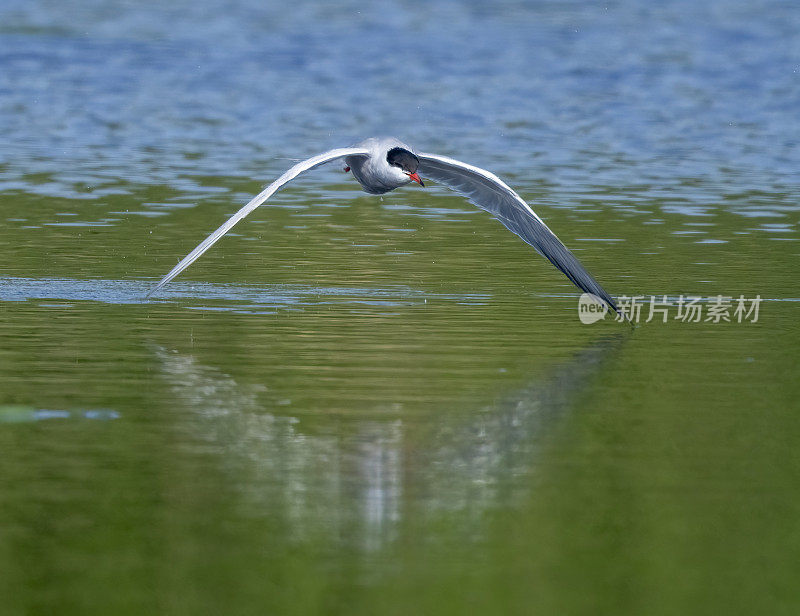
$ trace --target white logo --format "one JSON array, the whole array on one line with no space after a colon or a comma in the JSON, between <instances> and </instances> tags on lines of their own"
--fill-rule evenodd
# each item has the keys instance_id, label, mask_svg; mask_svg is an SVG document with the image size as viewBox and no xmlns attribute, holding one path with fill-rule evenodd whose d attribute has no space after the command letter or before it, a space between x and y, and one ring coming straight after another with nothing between
<instances>
[{"instance_id":1,"label":"white logo","mask_svg":"<svg viewBox=\"0 0 800 616\"><path fill-rule=\"evenodd\" d=\"M592 324L604 318L608 310L608 306L598 297L589 293L584 293L579 297L578 310L580 321L584 324Z\"/></svg>"}]
</instances>

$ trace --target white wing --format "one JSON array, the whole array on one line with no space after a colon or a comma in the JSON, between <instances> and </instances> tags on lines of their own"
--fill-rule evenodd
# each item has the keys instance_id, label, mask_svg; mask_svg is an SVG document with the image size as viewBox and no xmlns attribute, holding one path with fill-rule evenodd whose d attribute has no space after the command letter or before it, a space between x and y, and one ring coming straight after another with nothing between
<instances>
[{"instance_id":1,"label":"white wing","mask_svg":"<svg viewBox=\"0 0 800 616\"><path fill-rule=\"evenodd\" d=\"M499 178L490 172L447 157L431 154L417 153L420 162L418 173L424 177L445 185L465 196L477 206L491 213L507 228L516 234L559 269L578 287L584 291L596 295L618 312L615 302L522 198Z\"/></svg>"},{"instance_id":2,"label":"white wing","mask_svg":"<svg viewBox=\"0 0 800 616\"><path fill-rule=\"evenodd\" d=\"M237 212L177 264L146 296L149 297L173 279L194 262L236 224L264 202L287 183L303 172L313 169L325 163L341 158L349 156L368 155L368 150L361 148L338 148L323 153L296 164L268 186Z\"/></svg>"}]
</instances>

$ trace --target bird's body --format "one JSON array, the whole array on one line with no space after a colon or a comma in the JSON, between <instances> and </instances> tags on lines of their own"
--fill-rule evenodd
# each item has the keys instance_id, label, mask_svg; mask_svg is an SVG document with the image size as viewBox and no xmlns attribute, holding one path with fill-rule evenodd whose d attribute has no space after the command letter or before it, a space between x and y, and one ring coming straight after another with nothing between
<instances>
[{"instance_id":1,"label":"bird's body","mask_svg":"<svg viewBox=\"0 0 800 616\"><path fill-rule=\"evenodd\" d=\"M459 192L474 204L490 213L559 269L579 288L598 297L614 310L619 312L615 302L522 198L499 178L486 170L443 156L414 152L411 147L393 137L369 138L354 147L334 149L298 163L277 179L231 217L182 260L154 287L148 295L157 291L190 265L238 222L299 174L331 161L344 159L346 171L350 170L366 192L373 194L383 194L414 181L424 186L420 174Z\"/></svg>"},{"instance_id":2,"label":"bird's body","mask_svg":"<svg viewBox=\"0 0 800 616\"><path fill-rule=\"evenodd\" d=\"M366 192L373 194L383 194L407 184L412 180L398 167L389 165L387 158L388 151L393 148L397 148L414 153L409 146L394 138L388 137L384 138L370 138L357 145L368 151L368 156L354 155L345 157L345 163Z\"/></svg>"}]
</instances>

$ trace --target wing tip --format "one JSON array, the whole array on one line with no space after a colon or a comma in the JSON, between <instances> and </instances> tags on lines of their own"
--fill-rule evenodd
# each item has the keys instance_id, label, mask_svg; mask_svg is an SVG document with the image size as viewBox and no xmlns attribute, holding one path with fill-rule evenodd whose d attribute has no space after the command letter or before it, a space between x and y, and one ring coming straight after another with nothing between
<instances>
[{"instance_id":1,"label":"wing tip","mask_svg":"<svg viewBox=\"0 0 800 616\"><path fill-rule=\"evenodd\" d=\"M163 278L144 295L144 299L147 300L151 299L151 297L164 288L168 283L172 281L175 276L171 274Z\"/></svg>"}]
</instances>

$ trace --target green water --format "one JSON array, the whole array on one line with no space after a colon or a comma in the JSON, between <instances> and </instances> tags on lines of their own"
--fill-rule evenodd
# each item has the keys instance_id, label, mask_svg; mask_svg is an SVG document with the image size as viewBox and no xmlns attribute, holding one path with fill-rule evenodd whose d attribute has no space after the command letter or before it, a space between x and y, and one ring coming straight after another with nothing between
<instances>
[{"instance_id":1,"label":"green water","mask_svg":"<svg viewBox=\"0 0 800 616\"><path fill-rule=\"evenodd\" d=\"M3 0L0 14L0 616L274 614L794 615L800 613L800 311L797 275L800 253L800 80L800 13L792 0L631 0L548 2L451 0L254 2L249 0L174 0L162 2ZM370 197L337 164L308 173L251 216L149 302L144 294L203 238L295 161L376 135L393 135L421 151L439 153L491 170L521 194L612 295L646 298L638 328L611 321L580 323L576 288L497 221L432 182ZM758 320L688 323L675 319L680 296L699 296L704 319L717 296L761 298ZM668 300L668 322L647 321L649 296Z\"/></svg>"},{"instance_id":2,"label":"green water","mask_svg":"<svg viewBox=\"0 0 800 616\"><path fill-rule=\"evenodd\" d=\"M642 199L639 213L549 211L548 221L613 292L763 296L758 323L652 322L634 329L612 322L582 325L570 283L488 216L467 211L457 198L408 190L384 200L358 195L344 207L333 184L314 192L288 191L288 202L308 199L308 205L260 212L189 270L160 300L141 302L145 289L236 206L210 203L163 218L121 213L111 226L86 226L103 217L92 201L42 201L25 193L5 198L6 207L25 214L3 226L0 241L13 256L2 282L0 456L0 587L5 613L686 613L795 613L800 556L798 473L797 301L792 299L794 276L774 264L795 262L799 244L759 232L751 220L712 207L704 219L723 243L698 243L680 216L647 225L659 203ZM119 213L154 194L107 200ZM451 215L419 216L432 199ZM84 225L51 225L62 210ZM625 242L580 242L588 237L625 237ZM43 410L67 410L69 417L42 415Z\"/></svg>"}]
</instances>

